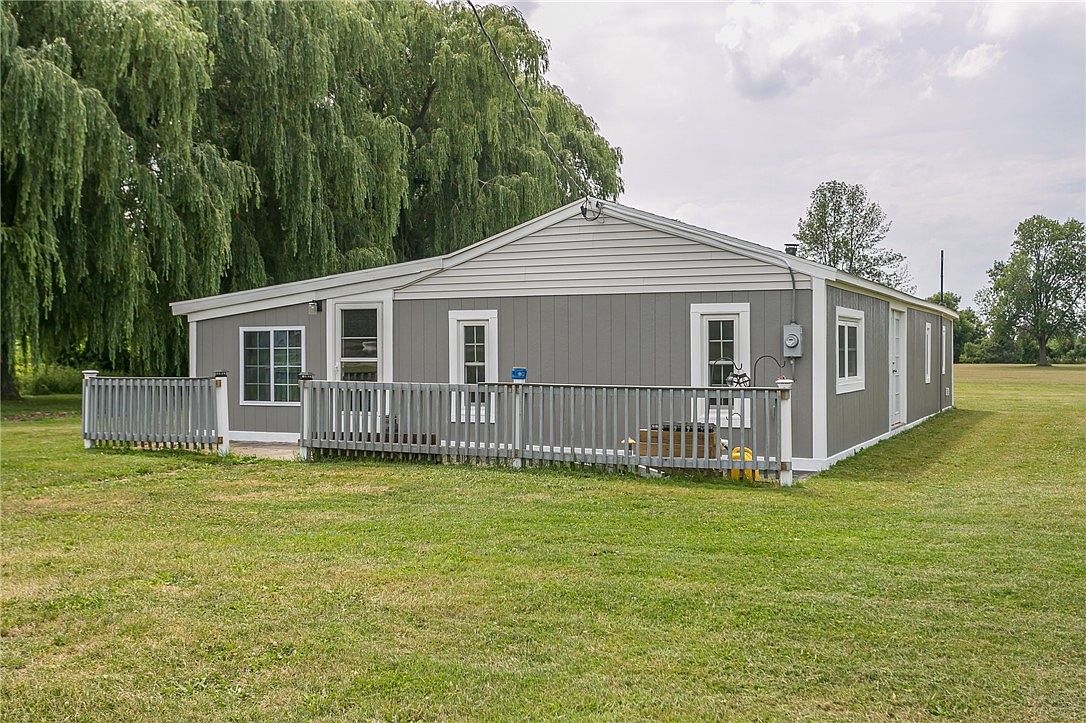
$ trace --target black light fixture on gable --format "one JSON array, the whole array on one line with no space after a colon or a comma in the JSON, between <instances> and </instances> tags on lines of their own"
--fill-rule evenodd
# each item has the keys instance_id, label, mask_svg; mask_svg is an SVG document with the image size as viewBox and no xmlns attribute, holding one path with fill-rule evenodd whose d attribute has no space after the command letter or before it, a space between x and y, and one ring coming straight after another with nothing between
<instances>
[{"instance_id":1,"label":"black light fixture on gable","mask_svg":"<svg viewBox=\"0 0 1086 723\"><path fill-rule=\"evenodd\" d=\"M315 315L321 313L323 310L323 302L320 300L315 300L308 303L308 315Z\"/></svg>"}]
</instances>

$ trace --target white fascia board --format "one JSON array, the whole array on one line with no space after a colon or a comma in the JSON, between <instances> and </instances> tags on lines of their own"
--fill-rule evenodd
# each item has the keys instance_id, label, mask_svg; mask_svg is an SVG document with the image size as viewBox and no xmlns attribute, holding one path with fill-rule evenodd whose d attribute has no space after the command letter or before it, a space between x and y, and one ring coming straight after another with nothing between
<instances>
[{"instance_id":1,"label":"white fascia board","mask_svg":"<svg viewBox=\"0 0 1086 723\"><path fill-rule=\"evenodd\" d=\"M171 303L172 315L188 315L191 320L200 320L311 301L313 294L350 286L341 295L363 293L372 289L356 287L361 284L384 280L395 279L394 288L406 287L446 268L451 268L536 231L576 215L583 201L578 200L457 251L441 256L289 283Z\"/></svg>"},{"instance_id":2,"label":"white fascia board","mask_svg":"<svg viewBox=\"0 0 1086 723\"><path fill-rule=\"evenodd\" d=\"M305 303L316 300L330 301L341 298L372 294L381 294L399 285L404 277L413 278L418 274L406 274L402 276L370 280L366 282L357 282L325 288L314 288L278 294L267 299L216 305L205 309L186 312L173 309L174 315L185 315L189 321L198 321Z\"/></svg>"},{"instance_id":3,"label":"white fascia board","mask_svg":"<svg viewBox=\"0 0 1086 723\"><path fill-rule=\"evenodd\" d=\"M233 307L249 306L248 310L277 307L300 302L283 300L296 297L306 297L304 301L311 301L316 292L326 292L343 287L354 287L361 284L392 280L440 267L443 257L437 257L385 266L248 290L170 303L172 315L191 315L203 312L215 312L210 314L203 314L201 318L210 318L241 313ZM353 288L342 293L356 293Z\"/></svg>"},{"instance_id":4,"label":"white fascia board","mask_svg":"<svg viewBox=\"0 0 1086 723\"><path fill-rule=\"evenodd\" d=\"M940 305L890 288L843 272L838 272L836 277L828 279L833 285L849 290L856 291L888 301L901 303L914 308L918 307L949 319L956 320L960 317L958 313Z\"/></svg>"},{"instance_id":5,"label":"white fascia board","mask_svg":"<svg viewBox=\"0 0 1086 723\"><path fill-rule=\"evenodd\" d=\"M613 203L605 203L604 212L687 238L736 251L781 267L790 267L793 271L840 284L852 286L867 293L888 299L901 301L953 319L959 318L957 313L940 305L842 271L838 269L755 243L659 216L647 212Z\"/></svg>"}]
</instances>

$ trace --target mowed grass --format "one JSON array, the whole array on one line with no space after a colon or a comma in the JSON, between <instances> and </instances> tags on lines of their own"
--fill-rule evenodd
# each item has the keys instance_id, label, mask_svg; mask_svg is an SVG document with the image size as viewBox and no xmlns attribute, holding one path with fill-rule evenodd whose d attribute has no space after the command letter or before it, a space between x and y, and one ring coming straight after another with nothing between
<instances>
[{"instance_id":1,"label":"mowed grass","mask_svg":"<svg viewBox=\"0 0 1086 723\"><path fill-rule=\"evenodd\" d=\"M867 718L1070 719L1086 717L1086 368L957 367L959 407L789 490L716 481L362 462L304 464L171 453L83 451L74 415L3 422L2 710L6 720L661 718Z\"/></svg>"}]
</instances>

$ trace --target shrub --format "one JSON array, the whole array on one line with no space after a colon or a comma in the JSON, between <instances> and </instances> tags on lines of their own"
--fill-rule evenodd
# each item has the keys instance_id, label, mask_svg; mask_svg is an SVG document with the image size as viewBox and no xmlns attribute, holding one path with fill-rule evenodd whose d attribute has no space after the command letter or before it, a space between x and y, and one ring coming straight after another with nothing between
<instances>
[{"instance_id":1,"label":"shrub","mask_svg":"<svg viewBox=\"0 0 1086 723\"><path fill-rule=\"evenodd\" d=\"M55 364L47 364L38 366L28 367L18 370L17 382L21 394L38 395L72 393L81 393L82 383L82 372L71 367Z\"/></svg>"}]
</instances>

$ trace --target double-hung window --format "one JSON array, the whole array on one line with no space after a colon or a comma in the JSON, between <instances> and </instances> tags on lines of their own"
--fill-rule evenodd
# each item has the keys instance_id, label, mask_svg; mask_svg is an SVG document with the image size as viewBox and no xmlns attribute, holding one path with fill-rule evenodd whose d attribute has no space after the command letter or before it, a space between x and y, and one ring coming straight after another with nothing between
<instances>
[{"instance_id":1,"label":"double-hung window","mask_svg":"<svg viewBox=\"0 0 1086 723\"><path fill-rule=\"evenodd\" d=\"M302 372L304 364L304 327L277 328L265 327L251 327L240 329L242 381L241 404L298 404L300 399L297 375Z\"/></svg>"},{"instance_id":2,"label":"double-hung window","mask_svg":"<svg viewBox=\"0 0 1086 723\"><path fill-rule=\"evenodd\" d=\"M836 307L836 390L838 394L864 390L865 383L864 312L843 307Z\"/></svg>"},{"instance_id":3,"label":"double-hung window","mask_svg":"<svg viewBox=\"0 0 1086 723\"><path fill-rule=\"evenodd\" d=\"M737 316L729 317L706 317L705 359L707 386L714 387L729 387L729 379L735 370L736 339L738 320ZM715 394L712 399L713 405L728 405L728 395Z\"/></svg>"},{"instance_id":4,"label":"double-hung window","mask_svg":"<svg viewBox=\"0 0 1086 723\"><path fill-rule=\"evenodd\" d=\"M449 379L451 383L472 385L498 382L497 331L497 310L458 310L449 312ZM489 403L488 395L469 392L462 395L461 406L463 412L470 409L472 414L477 406Z\"/></svg>"}]
</instances>

